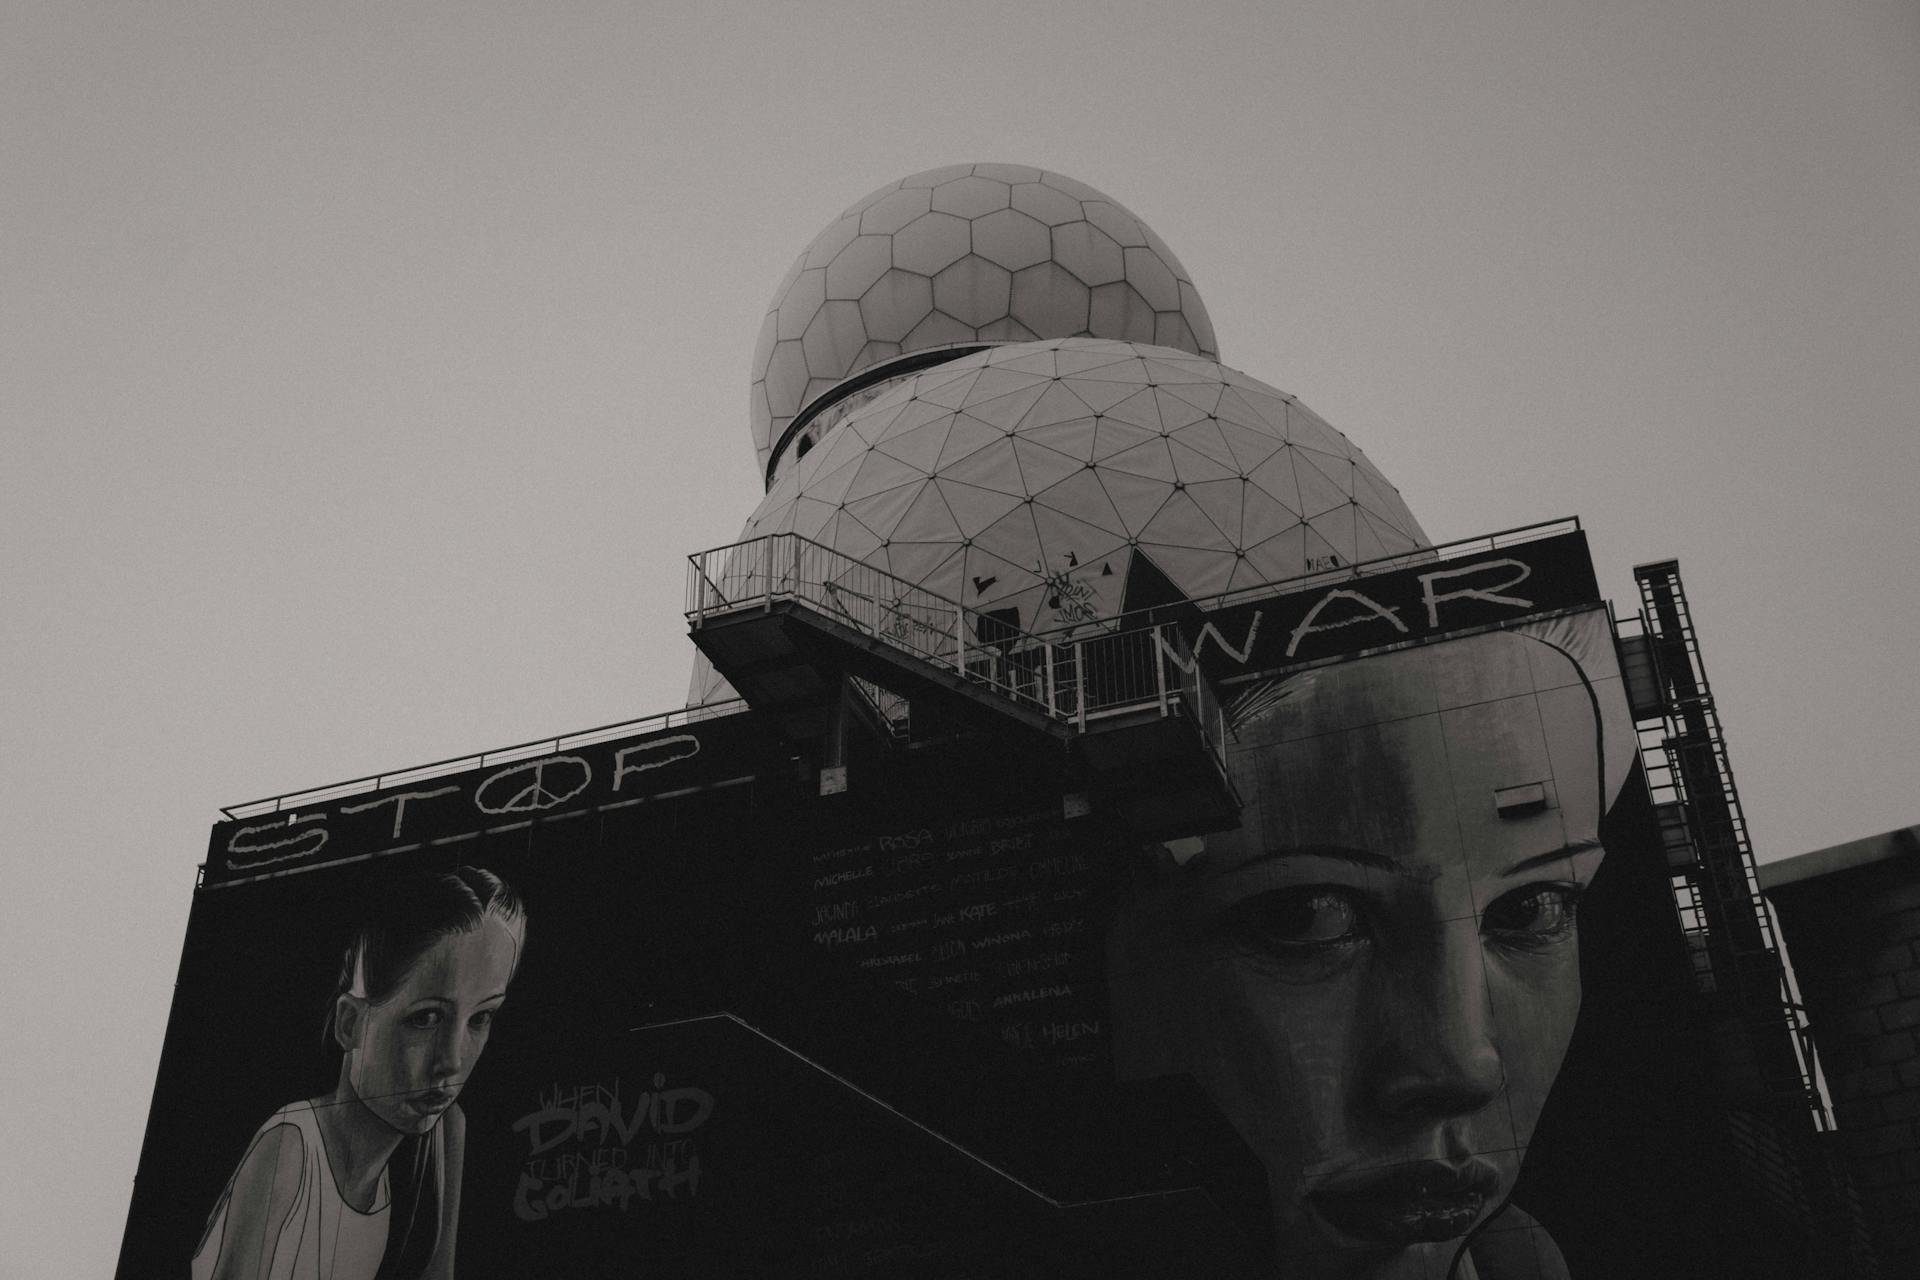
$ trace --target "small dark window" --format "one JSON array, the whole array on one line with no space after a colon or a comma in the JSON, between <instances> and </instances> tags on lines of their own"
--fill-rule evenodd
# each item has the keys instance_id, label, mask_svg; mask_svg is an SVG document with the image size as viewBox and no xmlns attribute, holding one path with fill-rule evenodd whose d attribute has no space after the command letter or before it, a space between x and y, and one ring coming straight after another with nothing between
<instances>
[{"instance_id":1,"label":"small dark window","mask_svg":"<svg viewBox=\"0 0 1920 1280\"><path fill-rule=\"evenodd\" d=\"M814 445L814 438L809 434L801 437L796 446L796 458L804 457Z\"/></svg>"}]
</instances>

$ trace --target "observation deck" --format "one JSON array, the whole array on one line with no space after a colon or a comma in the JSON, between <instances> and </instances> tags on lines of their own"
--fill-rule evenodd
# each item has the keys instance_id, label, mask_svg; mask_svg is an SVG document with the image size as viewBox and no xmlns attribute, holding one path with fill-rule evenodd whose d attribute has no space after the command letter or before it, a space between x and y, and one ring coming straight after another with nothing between
<instances>
[{"instance_id":1,"label":"observation deck","mask_svg":"<svg viewBox=\"0 0 1920 1280\"><path fill-rule=\"evenodd\" d=\"M1238 826L1240 803L1227 777L1224 713L1179 629L1170 623L1029 633L796 534L767 535L691 555L686 612L693 641L751 707L777 715L796 738L827 735L840 708L855 700L882 726L903 726L908 708L916 703L991 731L1009 729L1058 741L1142 834L1194 834Z\"/></svg>"}]
</instances>

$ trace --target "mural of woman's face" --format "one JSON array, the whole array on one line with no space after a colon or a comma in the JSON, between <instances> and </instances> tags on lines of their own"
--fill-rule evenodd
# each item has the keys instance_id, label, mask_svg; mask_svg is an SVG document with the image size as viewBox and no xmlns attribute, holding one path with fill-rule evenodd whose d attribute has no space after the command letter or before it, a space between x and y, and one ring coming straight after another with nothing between
<instances>
[{"instance_id":1,"label":"mural of woman's face","mask_svg":"<svg viewBox=\"0 0 1920 1280\"><path fill-rule=\"evenodd\" d=\"M421 956L392 994L377 1004L347 995L341 1001L354 1003L351 1015L340 1020L347 1083L364 1106L393 1129L407 1135L429 1132L455 1100L484 1048L496 1013L503 1002L518 952L519 934L499 917L488 915L475 927L443 938Z\"/></svg>"},{"instance_id":2,"label":"mural of woman's face","mask_svg":"<svg viewBox=\"0 0 1920 1280\"><path fill-rule=\"evenodd\" d=\"M1233 772L1246 807L1242 830L1218 838L1123 913L1116 929L1116 1010L1123 1072L1189 1071L1263 1162L1268 1174L1278 1255L1289 1277L1443 1277L1465 1235L1503 1204L1565 1052L1580 1004L1575 905L1601 860L1599 762L1592 699L1563 655L1535 642L1493 634L1330 668L1295 682L1241 733Z\"/></svg>"}]
</instances>

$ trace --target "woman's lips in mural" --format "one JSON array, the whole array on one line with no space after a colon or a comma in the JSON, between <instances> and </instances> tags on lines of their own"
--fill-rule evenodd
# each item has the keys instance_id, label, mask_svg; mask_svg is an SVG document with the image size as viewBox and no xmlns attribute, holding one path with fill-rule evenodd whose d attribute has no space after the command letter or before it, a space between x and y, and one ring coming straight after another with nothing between
<instances>
[{"instance_id":1,"label":"woman's lips in mural","mask_svg":"<svg viewBox=\"0 0 1920 1280\"><path fill-rule=\"evenodd\" d=\"M1456 1165L1433 1161L1341 1177L1311 1193L1308 1198L1320 1215L1340 1231L1357 1239L1398 1246L1455 1239L1473 1228L1488 1200L1499 1190L1499 1176L1491 1165L1478 1160Z\"/></svg>"},{"instance_id":2,"label":"woman's lips in mural","mask_svg":"<svg viewBox=\"0 0 1920 1280\"><path fill-rule=\"evenodd\" d=\"M455 1099L456 1095L453 1091L435 1088L424 1091L413 1096L410 1101L415 1109L424 1115L437 1115L447 1109Z\"/></svg>"}]
</instances>

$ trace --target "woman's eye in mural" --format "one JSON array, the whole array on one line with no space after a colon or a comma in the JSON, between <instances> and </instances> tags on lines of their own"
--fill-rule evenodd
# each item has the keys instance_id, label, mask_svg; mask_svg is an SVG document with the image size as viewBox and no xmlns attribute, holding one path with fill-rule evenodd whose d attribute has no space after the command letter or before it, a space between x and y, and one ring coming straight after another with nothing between
<instances>
[{"instance_id":1,"label":"woman's eye in mural","mask_svg":"<svg viewBox=\"0 0 1920 1280\"><path fill-rule=\"evenodd\" d=\"M1225 910L1216 921L1217 938L1232 950L1257 954L1277 963L1288 975L1313 980L1340 968L1373 938L1357 893L1342 885L1318 884L1261 892Z\"/></svg>"},{"instance_id":2,"label":"woman's eye in mural","mask_svg":"<svg viewBox=\"0 0 1920 1280\"><path fill-rule=\"evenodd\" d=\"M430 1030L440 1025L444 1015L438 1008L423 1008L408 1015L405 1020L407 1027L417 1030Z\"/></svg>"},{"instance_id":3,"label":"woman's eye in mural","mask_svg":"<svg viewBox=\"0 0 1920 1280\"><path fill-rule=\"evenodd\" d=\"M1577 922L1577 906L1581 891L1580 885L1551 883L1528 885L1502 895L1489 904L1482 916L1482 934L1509 949L1535 951L1545 949L1573 937Z\"/></svg>"},{"instance_id":4,"label":"woman's eye in mural","mask_svg":"<svg viewBox=\"0 0 1920 1280\"><path fill-rule=\"evenodd\" d=\"M497 1009L477 1011L469 1020L469 1026L474 1030L483 1032L489 1030L497 1013Z\"/></svg>"}]
</instances>

